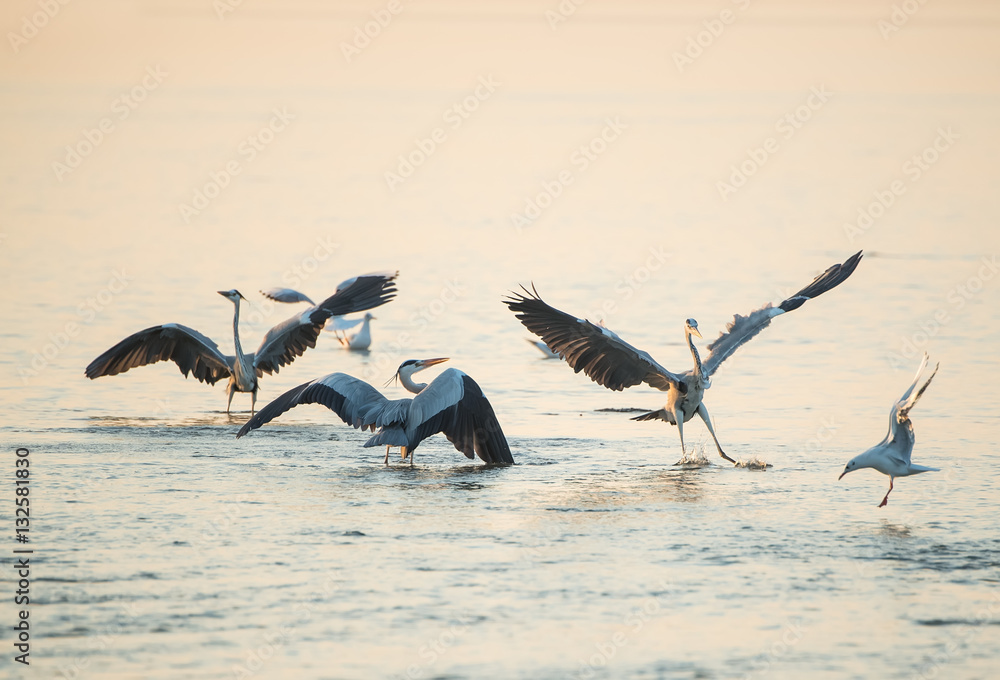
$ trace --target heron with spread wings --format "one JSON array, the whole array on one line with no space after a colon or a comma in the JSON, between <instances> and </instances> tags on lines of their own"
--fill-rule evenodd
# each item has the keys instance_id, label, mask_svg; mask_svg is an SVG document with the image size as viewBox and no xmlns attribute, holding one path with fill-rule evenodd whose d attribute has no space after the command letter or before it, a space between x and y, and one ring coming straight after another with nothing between
<instances>
[{"instance_id":1,"label":"heron with spread wings","mask_svg":"<svg viewBox=\"0 0 1000 680\"><path fill-rule=\"evenodd\" d=\"M84 374L90 379L122 373L136 367L169 360L175 362L184 376L193 375L197 380L212 385L228 377L228 414L235 392L251 393L251 412L254 413L259 381L264 373L273 374L315 345L324 324L331 316L366 310L389 302L396 295L395 280L399 272L371 274L354 277L340 284L332 296L270 329L255 352L243 353L239 332L240 301L245 297L236 289L218 292L234 304L233 330L235 355L224 355L216 342L195 330L176 323L157 325L131 335L104 352L87 366Z\"/></svg>"},{"instance_id":2,"label":"heron with spread wings","mask_svg":"<svg viewBox=\"0 0 1000 680\"><path fill-rule=\"evenodd\" d=\"M722 363L740 347L765 329L774 317L793 310L842 283L853 273L862 257L860 251L842 263L832 266L799 291L775 306L769 303L745 316L737 315L708 347L709 354L703 362L691 336L702 337L696 319L688 318L684 325L685 340L693 359L693 369L680 373L671 372L654 360L650 354L627 343L611 330L553 308L543 301L534 288L530 291L522 287L523 293L513 293L503 301L529 331L540 337L551 350L559 355L578 373L582 371L595 382L616 392L642 383L668 393L664 408L638 415L633 420L662 420L677 426L684 454L683 425L697 414L706 425L722 458L735 463L723 450L712 425L709 413L703 402L704 391L711 386L711 379Z\"/></svg>"},{"instance_id":3,"label":"heron with spread wings","mask_svg":"<svg viewBox=\"0 0 1000 680\"><path fill-rule=\"evenodd\" d=\"M448 360L444 358L408 360L401 364L391 382L397 380L416 397L390 400L366 382L343 373L334 373L303 384L279 396L248 421L237 434L237 439L258 428L294 407L303 404L321 404L332 410L347 424L355 428L375 432L364 447L386 446L385 465L392 447L400 447L404 459L409 458L412 466L414 451L424 439L441 432L469 459L479 456L485 463L493 465L509 465L514 463L510 448L491 405L476 382L464 372L454 368L446 369L429 384L416 383L413 378L414 374Z\"/></svg>"}]
</instances>

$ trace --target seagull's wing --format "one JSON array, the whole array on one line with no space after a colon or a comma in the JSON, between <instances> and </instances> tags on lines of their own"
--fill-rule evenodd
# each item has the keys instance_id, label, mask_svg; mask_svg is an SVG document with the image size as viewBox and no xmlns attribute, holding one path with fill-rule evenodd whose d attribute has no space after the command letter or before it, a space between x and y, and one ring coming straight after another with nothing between
<instances>
[{"instance_id":1,"label":"seagull's wing","mask_svg":"<svg viewBox=\"0 0 1000 680\"><path fill-rule=\"evenodd\" d=\"M863 256L860 251L841 264L834 265L818 276L808 285L776 306L769 303L745 316L737 314L722 333L706 348L711 352L704 362L703 367L706 377L711 377L722 363L740 347L758 334L768 326L773 318L783 313L795 310L806 302L834 288L851 276Z\"/></svg>"},{"instance_id":2,"label":"seagull's wing","mask_svg":"<svg viewBox=\"0 0 1000 680\"><path fill-rule=\"evenodd\" d=\"M98 377L116 375L132 368L166 360L174 361L186 378L190 374L200 381L211 384L230 376L234 358L223 355L215 342L197 331L179 324L169 323L148 328L125 338L92 361L85 369L85 375L92 380Z\"/></svg>"},{"instance_id":3,"label":"seagull's wing","mask_svg":"<svg viewBox=\"0 0 1000 680\"><path fill-rule=\"evenodd\" d=\"M276 287L260 291L263 296L277 302L284 303L291 303L306 302L312 305L316 304L305 294L293 289Z\"/></svg>"},{"instance_id":4,"label":"seagull's wing","mask_svg":"<svg viewBox=\"0 0 1000 680\"><path fill-rule=\"evenodd\" d=\"M329 331L344 331L349 330L357 326L363 322L363 318L351 319L347 319L342 316L334 316L329 319L324 328Z\"/></svg>"},{"instance_id":5,"label":"seagull's wing","mask_svg":"<svg viewBox=\"0 0 1000 680\"><path fill-rule=\"evenodd\" d=\"M527 338L524 339L539 350L543 354L545 359L557 359L561 358L559 354L549 349L547 345L543 342Z\"/></svg>"},{"instance_id":6,"label":"seagull's wing","mask_svg":"<svg viewBox=\"0 0 1000 680\"><path fill-rule=\"evenodd\" d=\"M344 373L333 373L293 388L279 396L258 412L240 429L236 436L241 437L250 431L258 428L296 406L303 404L321 404L332 410L347 424L357 429L374 429L385 424L393 424L392 420L385 420L384 413L388 405L396 403L388 400L377 390L367 383Z\"/></svg>"},{"instance_id":7,"label":"seagull's wing","mask_svg":"<svg viewBox=\"0 0 1000 680\"><path fill-rule=\"evenodd\" d=\"M666 391L671 384L682 385L681 377L658 364L649 354L630 345L609 329L575 317L550 306L542 300L534 288L530 291L522 287L523 293L513 293L503 301L527 329L542 339L551 351L559 355L577 372L582 371L594 381L610 389L618 391L644 382L657 389Z\"/></svg>"},{"instance_id":8,"label":"seagull's wing","mask_svg":"<svg viewBox=\"0 0 1000 680\"><path fill-rule=\"evenodd\" d=\"M340 284L336 293L319 304L273 327L265 336L256 352L247 356L258 373L277 373L281 367L292 362L295 358L302 355L307 348L315 347L316 341L326 321L332 316L370 309L389 302L396 295L395 282L396 274L371 274L352 278Z\"/></svg>"},{"instance_id":9,"label":"seagull's wing","mask_svg":"<svg viewBox=\"0 0 1000 680\"><path fill-rule=\"evenodd\" d=\"M405 429L411 452L424 439L438 432L443 433L453 445L471 460L477 455L487 464L514 464L508 443L491 405L476 382L468 375L458 369L450 368L444 371L415 397L410 404Z\"/></svg>"},{"instance_id":10,"label":"seagull's wing","mask_svg":"<svg viewBox=\"0 0 1000 680\"><path fill-rule=\"evenodd\" d=\"M908 418L909 411L913 408L937 373L939 367L939 363L935 365L934 369L924 384L915 392L914 391L920 380L920 377L929 362L929 357L925 352L922 361L913 381L901 397L894 403L891 413L891 418L901 422Z\"/></svg>"}]
</instances>

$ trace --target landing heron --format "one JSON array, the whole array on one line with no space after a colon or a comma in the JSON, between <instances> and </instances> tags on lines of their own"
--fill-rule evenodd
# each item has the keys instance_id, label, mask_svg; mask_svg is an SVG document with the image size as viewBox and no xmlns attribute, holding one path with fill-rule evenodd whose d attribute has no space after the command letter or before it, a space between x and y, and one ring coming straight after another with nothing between
<instances>
[{"instance_id":1,"label":"landing heron","mask_svg":"<svg viewBox=\"0 0 1000 680\"><path fill-rule=\"evenodd\" d=\"M842 263L832 266L805 287L775 306L769 303L745 316L736 315L715 341L708 345L709 354L703 363L691 336L702 337L696 319L688 318L684 324L684 335L694 363L693 369L682 373L671 372L657 362L646 352L632 346L602 324L595 324L558 310L545 303L534 288L530 291L522 287L523 293L512 293L503 301L527 329L542 339L550 350L560 355L577 372L583 372L595 382L616 391L643 383L668 394L665 407L631 418L640 421L659 419L677 426L684 454L683 424L697 414L706 425L722 458L735 463L723 450L715 433L703 396L719 366L741 346L765 329L774 317L796 309L806 302L836 287L853 273L862 257L860 251Z\"/></svg>"}]
</instances>

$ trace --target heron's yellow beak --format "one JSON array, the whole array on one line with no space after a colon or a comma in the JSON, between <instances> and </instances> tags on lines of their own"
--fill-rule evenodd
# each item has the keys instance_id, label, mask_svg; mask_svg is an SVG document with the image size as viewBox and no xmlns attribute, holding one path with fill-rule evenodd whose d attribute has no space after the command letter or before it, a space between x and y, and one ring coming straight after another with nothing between
<instances>
[{"instance_id":1,"label":"heron's yellow beak","mask_svg":"<svg viewBox=\"0 0 1000 680\"><path fill-rule=\"evenodd\" d=\"M689 328L694 336L695 335L698 337L703 339L702 335L698 329L694 327Z\"/></svg>"},{"instance_id":2,"label":"heron's yellow beak","mask_svg":"<svg viewBox=\"0 0 1000 680\"><path fill-rule=\"evenodd\" d=\"M421 360L421 366L425 368L448 361L450 358L435 358L433 359Z\"/></svg>"}]
</instances>

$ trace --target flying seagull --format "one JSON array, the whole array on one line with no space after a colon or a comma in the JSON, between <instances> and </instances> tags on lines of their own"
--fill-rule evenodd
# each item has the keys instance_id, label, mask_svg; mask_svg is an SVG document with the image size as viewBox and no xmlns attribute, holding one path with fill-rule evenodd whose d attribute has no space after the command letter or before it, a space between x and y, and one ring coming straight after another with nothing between
<instances>
[{"instance_id":1,"label":"flying seagull","mask_svg":"<svg viewBox=\"0 0 1000 680\"><path fill-rule=\"evenodd\" d=\"M322 302L274 326L264 337L256 352L243 353L239 332L240 301L246 299L237 289L217 292L235 305L233 327L235 355L224 355L214 341L191 328L173 322L151 327L131 335L104 352L87 366L84 374L90 379L122 373L132 368L168 360L174 361L186 378L190 374L200 381L212 385L224 378L229 378L227 389L229 414L235 392L251 392L251 410L253 414L260 379L264 373L276 373L315 344L324 323L333 315L365 310L382 305L391 300L396 294L394 281L398 273L378 273L355 277L341 283L334 294Z\"/></svg>"},{"instance_id":2,"label":"flying seagull","mask_svg":"<svg viewBox=\"0 0 1000 680\"><path fill-rule=\"evenodd\" d=\"M403 361L391 382L396 379L416 397L390 400L368 383L343 373L333 373L293 388L275 399L249 420L237 434L238 438L258 428L299 404L321 404L331 409L347 424L357 429L373 431L374 435L365 443L365 447L386 445L385 465L392 447L400 447L403 459L409 458L412 466L414 451L424 439L441 431L469 460L478 455L486 464L509 465L514 463L509 446L491 405L476 382L462 371L452 368L445 370L428 385L414 382L413 374L448 360L444 358Z\"/></svg>"},{"instance_id":3,"label":"flying seagull","mask_svg":"<svg viewBox=\"0 0 1000 680\"><path fill-rule=\"evenodd\" d=\"M893 488L894 477L908 476L939 469L915 464L910 461L915 439L912 423L909 417L909 412L920 398L936 374L939 364L935 368L924 384L914 393L921 376L927 365L930 357L925 353L915 378L903 395L893 405L890 411L889 430L882 442L850 460L845 467L838 480L848 473L863 468L872 468L890 477L890 487L878 507L884 507Z\"/></svg>"},{"instance_id":4,"label":"flying seagull","mask_svg":"<svg viewBox=\"0 0 1000 680\"><path fill-rule=\"evenodd\" d=\"M842 263L831 266L804 288L775 306L769 303L745 316L737 315L708 347L709 354L703 363L691 337L702 337L696 319L688 318L684 324L684 335L694 363L693 369L680 373L668 371L644 351L632 346L602 324L598 325L553 308L543 301L533 286L531 292L522 286L522 293L513 293L503 301L529 331L540 337L551 350L559 355L578 373L582 371L595 382L616 391L643 383L668 394L665 407L631 418L640 421L659 419L677 425L684 454L683 424L696 414L704 421L723 459L736 463L723 450L714 431L708 411L703 402L704 391L711 386L710 380L721 364L741 346L766 328L774 317L793 310L844 282L854 271L862 257L860 251Z\"/></svg>"}]
</instances>

